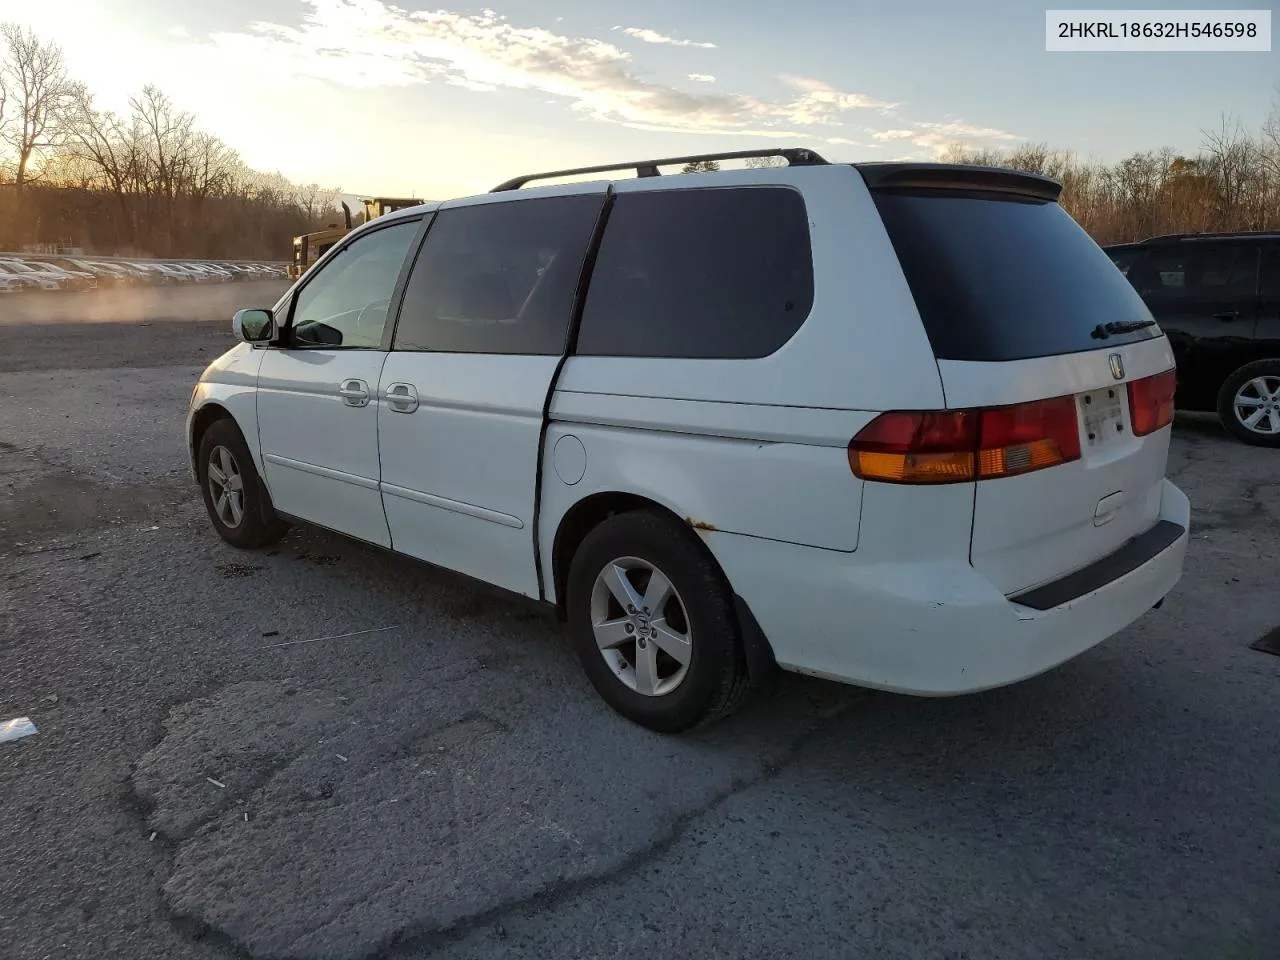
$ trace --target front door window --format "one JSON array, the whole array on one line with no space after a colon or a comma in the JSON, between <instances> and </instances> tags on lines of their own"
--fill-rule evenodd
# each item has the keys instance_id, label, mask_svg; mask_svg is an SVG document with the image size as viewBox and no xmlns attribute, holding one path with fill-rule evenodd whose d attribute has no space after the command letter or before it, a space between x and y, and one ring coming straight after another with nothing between
<instances>
[{"instance_id":1,"label":"front door window","mask_svg":"<svg viewBox=\"0 0 1280 960\"><path fill-rule=\"evenodd\" d=\"M298 293L292 317L293 345L304 347L378 348L380 344L394 287L410 245L419 228L419 221L415 220L378 229L356 239L323 266Z\"/></svg>"}]
</instances>

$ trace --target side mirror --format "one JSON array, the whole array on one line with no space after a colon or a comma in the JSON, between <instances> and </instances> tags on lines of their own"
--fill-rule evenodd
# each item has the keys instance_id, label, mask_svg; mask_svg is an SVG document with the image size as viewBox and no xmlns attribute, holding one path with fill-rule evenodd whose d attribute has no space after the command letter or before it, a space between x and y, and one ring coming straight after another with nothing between
<instances>
[{"instance_id":1,"label":"side mirror","mask_svg":"<svg viewBox=\"0 0 1280 960\"><path fill-rule=\"evenodd\" d=\"M267 342L273 339L275 334L275 325L272 311L265 309L243 309L236 312L232 322L233 333L238 341L250 343L258 343Z\"/></svg>"}]
</instances>

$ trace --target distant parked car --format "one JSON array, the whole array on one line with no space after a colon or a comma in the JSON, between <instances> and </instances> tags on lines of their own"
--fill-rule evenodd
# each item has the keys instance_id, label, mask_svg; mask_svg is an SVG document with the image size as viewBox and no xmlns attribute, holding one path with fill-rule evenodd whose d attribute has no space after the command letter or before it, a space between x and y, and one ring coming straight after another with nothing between
<instances>
[{"instance_id":1,"label":"distant parked car","mask_svg":"<svg viewBox=\"0 0 1280 960\"><path fill-rule=\"evenodd\" d=\"M8 276L23 284L26 289L51 291L62 290L66 288L66 279L51 272L37 271L18 261L0 259L0 275Z\"/></svg>"},{"instance_id":2,"label":"distant parked car","mask_svg":"<svg viewBox=\"0 0 1280 960\"><path fill-rule=\"evenodd\" d=\"M64 277L64 289L77 290L92 289L98 287L98 279L95 273L80 268L64 266L45 259L20 260L26 266L41 272L49 272Z\"/></svg>"},{"instance_id":3,"label":"distant parked car","mask_svg":"<svg viewBox=\"0 0 1280 960\"><path fill-rule=\"evenodd\" d=\"M225 275L202 262L182 261L169 263L170 266L188 275L191 280L200 283L217 282L226 279Z\"/></svg>"},{"instance_id":4,"label":"distant parked car","mask_svg":"<svg viewBox=\"0 0 1280 960\"><path fill-rule=\"evenodd\" d=\"M151 262L141 261L139 262L129 262L129 266L140 271L148 283L157 284L171 284L181 282L184 278L182 274L168 269L165 265Z\"/></svg>"},{"instance_id":5,"label":"distant parked car","mask_svg":"<svg viewBox=\"0 0 1280 960\"><path fill-rule=\"evenodd\" d=\"M1168 337L1177 358L1178 380L1177 407L1188 410L1217 412L1228 432L1247 443L1280 448L1280 232L1258 233L1175 235L1107 247L1107 252L1136 289Z\"/></svg>"},{"instance_id":6,"label":"distant parked car","mask_svg":"<svg viewBox=\"0 0 1280 960\"><path fill-rule=\"evenodd\" d=\"M57 258L47 262L59 268L72 272L80 272L89 274L96 278L99 286L114 286L131 285L136 282L134 275L123 268L110 263L71 258Z\"/></svg>"},{"instance_id":7,"label":"distant parked car","mask_svg":"<svg viewBox=\"0 0 1280 960\"><path fill-rule=\"evenodd\" d=\"M254 264L238 263L227 263L222 265L231 272L235 279L240 280L248 280L257 278L261 275Z\"/></svg>"},{"instance_id":8,"label":"distant parked car","mask_svg":"<svg viewBox=\"0 0 1280 960\"><path fill-rule=\"evenodd\" d=\"M131 263L116 260L108 261L94 260L85 262L93 267L111 272L121 278L123 283L130 285L142 285L154 282L154 276L151 272Z\"/></svg>"},{"instance_id":9,"label":"distant parked car","mask_svg":"<svg viewBox=\"0 0 1280 960\"><path fill-rule=\"evenodd\" d=\"M214 279L220 282L226 282L232 280L236 275L224 265L205 262L190 265L195 268L209 275Z\"/></svg>"},{"instance_id":10,"label":"distant parked car","mask_svg":"<svg viewBox=\"0 0 1280 960\"><path fill-rule=\"evenodd\" d=\"M2 261L9 267L10 271L56 281L56 288L66 290L83 290L97 287L97 281L93 275L84 271L68 271L47 262L35 260L29 261L14 259L7 259Z\"/></svg>"}]
</instances>

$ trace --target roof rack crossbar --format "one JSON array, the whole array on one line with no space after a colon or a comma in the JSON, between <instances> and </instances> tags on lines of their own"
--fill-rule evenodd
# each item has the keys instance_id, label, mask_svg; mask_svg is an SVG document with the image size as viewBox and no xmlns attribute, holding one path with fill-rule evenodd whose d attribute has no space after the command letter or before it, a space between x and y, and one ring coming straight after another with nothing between
<instances>
[{"instance_id":1,"label":"roof rack crossbar","mask_svg":"<svg viewBox=\"0 0 1280 960\"><path fill-rule=\"evenodd\" d=\"M532 181L615 171L634 170L637 177L661 176L659 166L681 165L711 161L771 157L781 157L787 160L790 166L822 165L828 162L813 151L806 148L769 148L765 149L704 154L649 160L635 161L544 172L518 176L499 184L490 192L499 192L519 189Z\"/></svg>"}]
</instances>

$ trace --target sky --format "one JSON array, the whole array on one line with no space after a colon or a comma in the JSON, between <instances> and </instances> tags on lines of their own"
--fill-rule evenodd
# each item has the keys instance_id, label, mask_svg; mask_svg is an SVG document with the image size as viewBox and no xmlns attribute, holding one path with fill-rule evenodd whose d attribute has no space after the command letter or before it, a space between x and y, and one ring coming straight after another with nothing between
<instances>
[{"instance_id":1,"label":"sky","mask_svg":"<svg viewBox=\"0 0 1280 960\"><path fill-rule=\"evenodd\" d=\"M155 83L256 168L354 193L439 199L480 192L515 174L624 160L769 146L809 146L832 161L932 159L953 142L1006 149L1023 142L1046 142L1104 162L1163 145L1191 153L1226 116L1256 130L1280 95L1280 53L1046 53L1043 4L1012 0L653 0L649 2L498 0L476 5L445 0L0 0L0 21L15 21L62 45L71 73L94 90L99 107L120 110L145 83ZM1159 7L1274 9L1277 0L1163 2ZM1125 9L1138 4L1090 0L1092 9Z\"/></svg>"}]
</instances>

